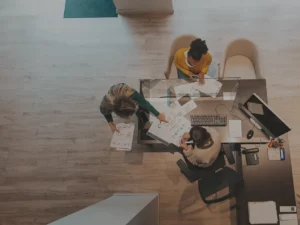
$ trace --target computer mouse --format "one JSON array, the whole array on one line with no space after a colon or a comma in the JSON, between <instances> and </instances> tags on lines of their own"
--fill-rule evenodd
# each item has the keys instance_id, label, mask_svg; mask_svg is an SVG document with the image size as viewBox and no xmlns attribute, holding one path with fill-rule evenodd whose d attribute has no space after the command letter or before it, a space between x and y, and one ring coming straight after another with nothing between
<instances>
[{"instance_id":1,"label":"computer mouse","mask_svg":"<svg viewBox=\"0 0 300 225\"><path fill-rule=\"evenodd\" d=\"M254 131L253 130L249 130L247 134L247 139L251 139L253 137Z\"/></svg>"}]
</instances>

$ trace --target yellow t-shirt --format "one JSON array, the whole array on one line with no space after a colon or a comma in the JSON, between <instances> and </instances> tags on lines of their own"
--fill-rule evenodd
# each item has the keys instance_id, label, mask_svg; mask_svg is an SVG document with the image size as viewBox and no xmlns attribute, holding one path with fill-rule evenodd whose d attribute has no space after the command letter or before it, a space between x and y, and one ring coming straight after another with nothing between
<instances>
[{"instance_id":1,"label":"yellow t-shirt","mask_svg":"<svg viewBox=\"0 0 300 225\"><path fill-rule=\"evenodd\" d=\"M189 71L190 72L194 74L197 74L201 72L202 72L205 74L206 74L212 61L212 57L210 53L207 52L204 56L203 54L199 62L193 67L189 67L186 62L187 54L187 53L189 50L189 48L182 48L176 51L174 58L174 63L177 69L181 70L184 74L188 75Z\"/></svg>"}]
</instances>

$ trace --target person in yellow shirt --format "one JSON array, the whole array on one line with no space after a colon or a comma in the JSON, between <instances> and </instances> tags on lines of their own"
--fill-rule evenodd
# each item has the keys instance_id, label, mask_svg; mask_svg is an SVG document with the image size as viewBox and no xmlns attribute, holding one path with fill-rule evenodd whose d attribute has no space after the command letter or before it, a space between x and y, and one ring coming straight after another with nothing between
<instances>
[{"instance_id":1,"label":"person in yellow shirt","mask_svg":"<svg viewBox=\"0 0 300 225\"><path fill-rule=\"evenodd\" d=\"M208 72L210 65L212 61L212 57L208 50L205 40L201 40L200 38L193 40L190 45L190 48L182 48L178 50L175 54L174 59L174 63L177 69L178 79L187 79L192 78L196 76L200 78L201 79L203 79L205 74Z\"/></svg>"}]
</instances>

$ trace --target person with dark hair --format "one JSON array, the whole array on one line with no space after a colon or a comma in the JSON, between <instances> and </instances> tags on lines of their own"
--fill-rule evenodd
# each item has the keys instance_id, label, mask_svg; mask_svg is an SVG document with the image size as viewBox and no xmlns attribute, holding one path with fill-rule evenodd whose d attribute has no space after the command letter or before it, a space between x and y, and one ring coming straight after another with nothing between
<instances>
[{"instance_id":1,"label":"person with dark hair","mask_svg":"<svg viewBox=\"0 0 300 225\"><path fill-rule=\"evenodd\" d=\"M130 118L136 111L137 105L142 108L148 111L154 115L162 122L167 122L164 113L160 113L140 94L135 90L127 85L123 83L118 84L114 85L109 89L108 93L104 96L100 106L100 111L106 119L112 131L118 131L114 122L113 123L112 111L118 116L125 119Z\"/></svg>"},{"instance_id":2,"label":"person with dark hair","mask_svg":"<svg viewBox=\"0 0 300 225\"><path fill-rule=\"evenodd\" d=\"M178 79L186 79L193 78L193 76L196 76L203 80L205 74L207 73L210 65L212 61L212 57L208 50L207 46L205 41L199 38L194 40L190 43L190 48L182 48L178 50L175 54L174 59L174 63L177 69Z\"/></svg>"},{"instance_id":3,"label":"person with dark hair","mask_svg":"<svg viewBox=\"0 0 300 225\"><path fill-rule=\"evenodd\" d=\"M221 141L219 133L215 129L208 127L205 128L200 126L195 126L191 128L190 132L185 133L180 141L180 145L183 149L183 153L186 157L189 162L196 166L201 167L209 167L214 163L218 156L220 151L221 145ZM191 142L191 145L187 145L186 141L187 142Z\"/></svg>"}]
</instances>

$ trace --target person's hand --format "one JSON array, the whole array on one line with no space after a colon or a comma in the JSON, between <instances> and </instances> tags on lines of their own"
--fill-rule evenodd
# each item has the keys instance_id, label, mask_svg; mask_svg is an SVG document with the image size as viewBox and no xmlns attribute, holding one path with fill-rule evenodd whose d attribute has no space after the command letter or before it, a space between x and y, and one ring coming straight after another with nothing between
<instances>
[{"instance_id":1,"label":"person's hand","mask_svg":"<svg viewBox=\"0 0 300 225\"><path fill-rule=\"evenodd\" d=\"M190 72L187 74L190 79L193 79L193 75L195 75L191 72Z\"/></svg>"},{"instance_id":2,"label":"person's hand","mask_svg":"<svg viewBox=\"0 0 300 225\"><path fill-rule=\"evenodd\" d=\"M114 122L110 122L108 123L112 131L112 133L116 132L114 131L119 132L119 130L116 126Z\"/></svg>"},{"instance_id":3,"label":"person's hand","mask_svg":"<svg viewBox=\"0 0 300 225\"><path fill-rule=\"evenodd\" d=\"M157 119L161 122L159 123L163 122L168 123L168 120L167 122L166 117L164 113L160 113L157 117Z\"/></svg>"},{"instance_id":4,"label":"person's hand","mask_svg":"<svg viewBox=\"0 0 300 225\"><path fill-rule=\"evenodd\" d=\"M181 139L179 145L180 143L180 145L186 152L188 150L188 146L187 145L183 139Z\"/></svg>"},{"instance_id":5,"label":"person's hand","mask_svg":"<svg viewBox=\"0 0 300 225\"><path fill-rule=\"evenodd\" d=\"M205 74L202 72L201 71L198 75L200 84L205 84L205 79L204 78Z\"/></svg>"},{"instance_id":6,"label":"person's hand","mask_svg":"<svg viewBox=\"0 0 300 225\"><path fill-rule=\"evenodd\" d=\"M185 132L182 137L183 140L188 140L190 137L189 132Z\"/></svg>"}]
</instances>

